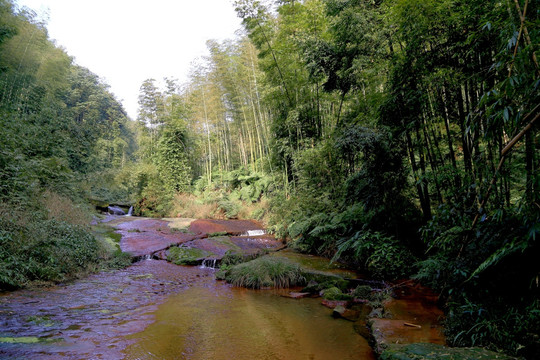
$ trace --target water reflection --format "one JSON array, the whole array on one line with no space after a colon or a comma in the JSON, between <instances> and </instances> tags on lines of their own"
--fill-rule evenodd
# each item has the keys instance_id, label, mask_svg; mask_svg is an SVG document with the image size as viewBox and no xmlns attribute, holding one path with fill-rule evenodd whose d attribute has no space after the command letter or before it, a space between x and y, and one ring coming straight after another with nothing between
<instances>
[{"instance_id":1,"label":"water reflection","mask_svg":"<svg viewBox=\"0 0 540 360\"><path fill-rule=\"evenodd\" d=\"M297 300L281 297L271 291L258 291L235 288L220 282L209 282L170 297L155 313L155 322L142 332L128 337L136 343L126 349L127 359L316 359L375 359L365 339L354 332L352 324L343 320L333 319L330 315L330 310L321 306L320 299L307 299Z\"/></svg>"}]
</instances>

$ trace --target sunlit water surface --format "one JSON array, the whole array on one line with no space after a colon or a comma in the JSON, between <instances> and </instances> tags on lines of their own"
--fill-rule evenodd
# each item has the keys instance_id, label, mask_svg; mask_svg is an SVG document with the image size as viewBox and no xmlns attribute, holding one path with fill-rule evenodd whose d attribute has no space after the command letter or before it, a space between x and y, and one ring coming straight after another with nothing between
<instances>
[{"instance_id":1,"label":"sunlit water surface","mask_svg":"<svg viewBox=\"0 0 540 360\"><path fill-rule=\"evenodd\" d=\"M141 332L128 337L136 342L125 350L127 359L288 359L374 359L372 351L364 338L354 332L352 323L331 317L331 310L322 306L319 299L301 299L297 300L283 297L271 290L249 290L231 287L223 282L206 282L178 294L172 296L154 312L155 322Z\"/></svg>"}]
</instances>

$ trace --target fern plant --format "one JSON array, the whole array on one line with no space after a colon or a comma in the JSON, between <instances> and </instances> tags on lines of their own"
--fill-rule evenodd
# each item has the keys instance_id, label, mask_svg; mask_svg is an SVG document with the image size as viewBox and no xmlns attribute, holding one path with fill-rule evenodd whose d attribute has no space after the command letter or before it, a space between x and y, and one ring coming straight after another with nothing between
<instances>
[{"instance_id":1,"label":"fern plant","mask_svg":"<svg viewBox=\"0 0 540 360\"><path fill-rule=\"evenodd\" d=\"M336 261L340 259L348 258L358 263L361 270L365 270L376 277L394 279L410 275L416 260L414 256L402 245L396 239L387 236L379 232L375 232L363 229L357 232L351 237L342 238L338 241L337 250L331 261Z\"/></svg>"}]
</instances>

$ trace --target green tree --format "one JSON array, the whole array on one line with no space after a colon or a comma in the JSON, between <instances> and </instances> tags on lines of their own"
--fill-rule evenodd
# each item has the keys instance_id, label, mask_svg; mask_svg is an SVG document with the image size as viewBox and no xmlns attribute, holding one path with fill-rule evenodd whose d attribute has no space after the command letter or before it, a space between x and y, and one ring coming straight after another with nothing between
<instances>
[{"instance_id":1,"label":"green tree","mask_svg":"<svg viewBox=\"0 0 540 360\"><path fill-rule=\"evenodd\" d=\"M184 125L176 123L177 124L168 124L163 131L157 146L157 165L160 172L160 175L167 190L172 193L181 192L185 192L189 190L191 183L191 170L188 163L187 156L187 146L186 130Z\"/></svg>"},{"instance_id":2,"label":"green tree","mask_svg":"<svg viewBox=\"0 0 540 360\"><path fill-rule=\"evenodd\" d=\"M139 97L138 102L139 106L138 115L138 121L145 125L144 129L149 135L149 144L147 148L147 154L146 156L150 158L154 156L156 144L158 140L160 126L163 124L163 96L155 84L155 79L147 79L142 84L139 91Z\"/></svg>"}]
</instances>

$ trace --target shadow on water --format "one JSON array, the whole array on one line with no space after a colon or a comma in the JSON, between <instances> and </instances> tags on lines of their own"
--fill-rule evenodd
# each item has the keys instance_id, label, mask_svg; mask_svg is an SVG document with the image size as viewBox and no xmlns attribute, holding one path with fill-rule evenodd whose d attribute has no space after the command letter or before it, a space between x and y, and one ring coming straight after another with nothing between
<instances>
[{"instance_id":1,"label":"shadow on water","mask_svg":"<svg viewBox=\"0 0 540 360\"><path fill-rule=\"evenodd\" d=\"M213 279L214 270L207 268L178 266L162 261L147 260L135 264L124 270L98 274L64 286L18 291L0 296L0 341L0 358L5 359L295 359L374 359L366 340L354 332L351 322L331 318L331 310L321 306L320 299L306 299L296 300L279 296L278 292L239 289Z\"/></svg>"},{"instance_id":2,"label":"shadow on water","mask_svg":"<svg viewBox=\"0 0 540 360\"><path fill-rule=\"evenodd\" d=\"M366 340L354 332L352 324L343 320L333 319L330 310L322 306L319 299L308 299L296 300L279 296L276 292L269 290L250 290L235 288L221 282L207 282L170 297L155 313L155 322L141 332L127 337L136 342L125 350L128 359L310 359L375 359Z\"/></svg>"}]
</instances>

